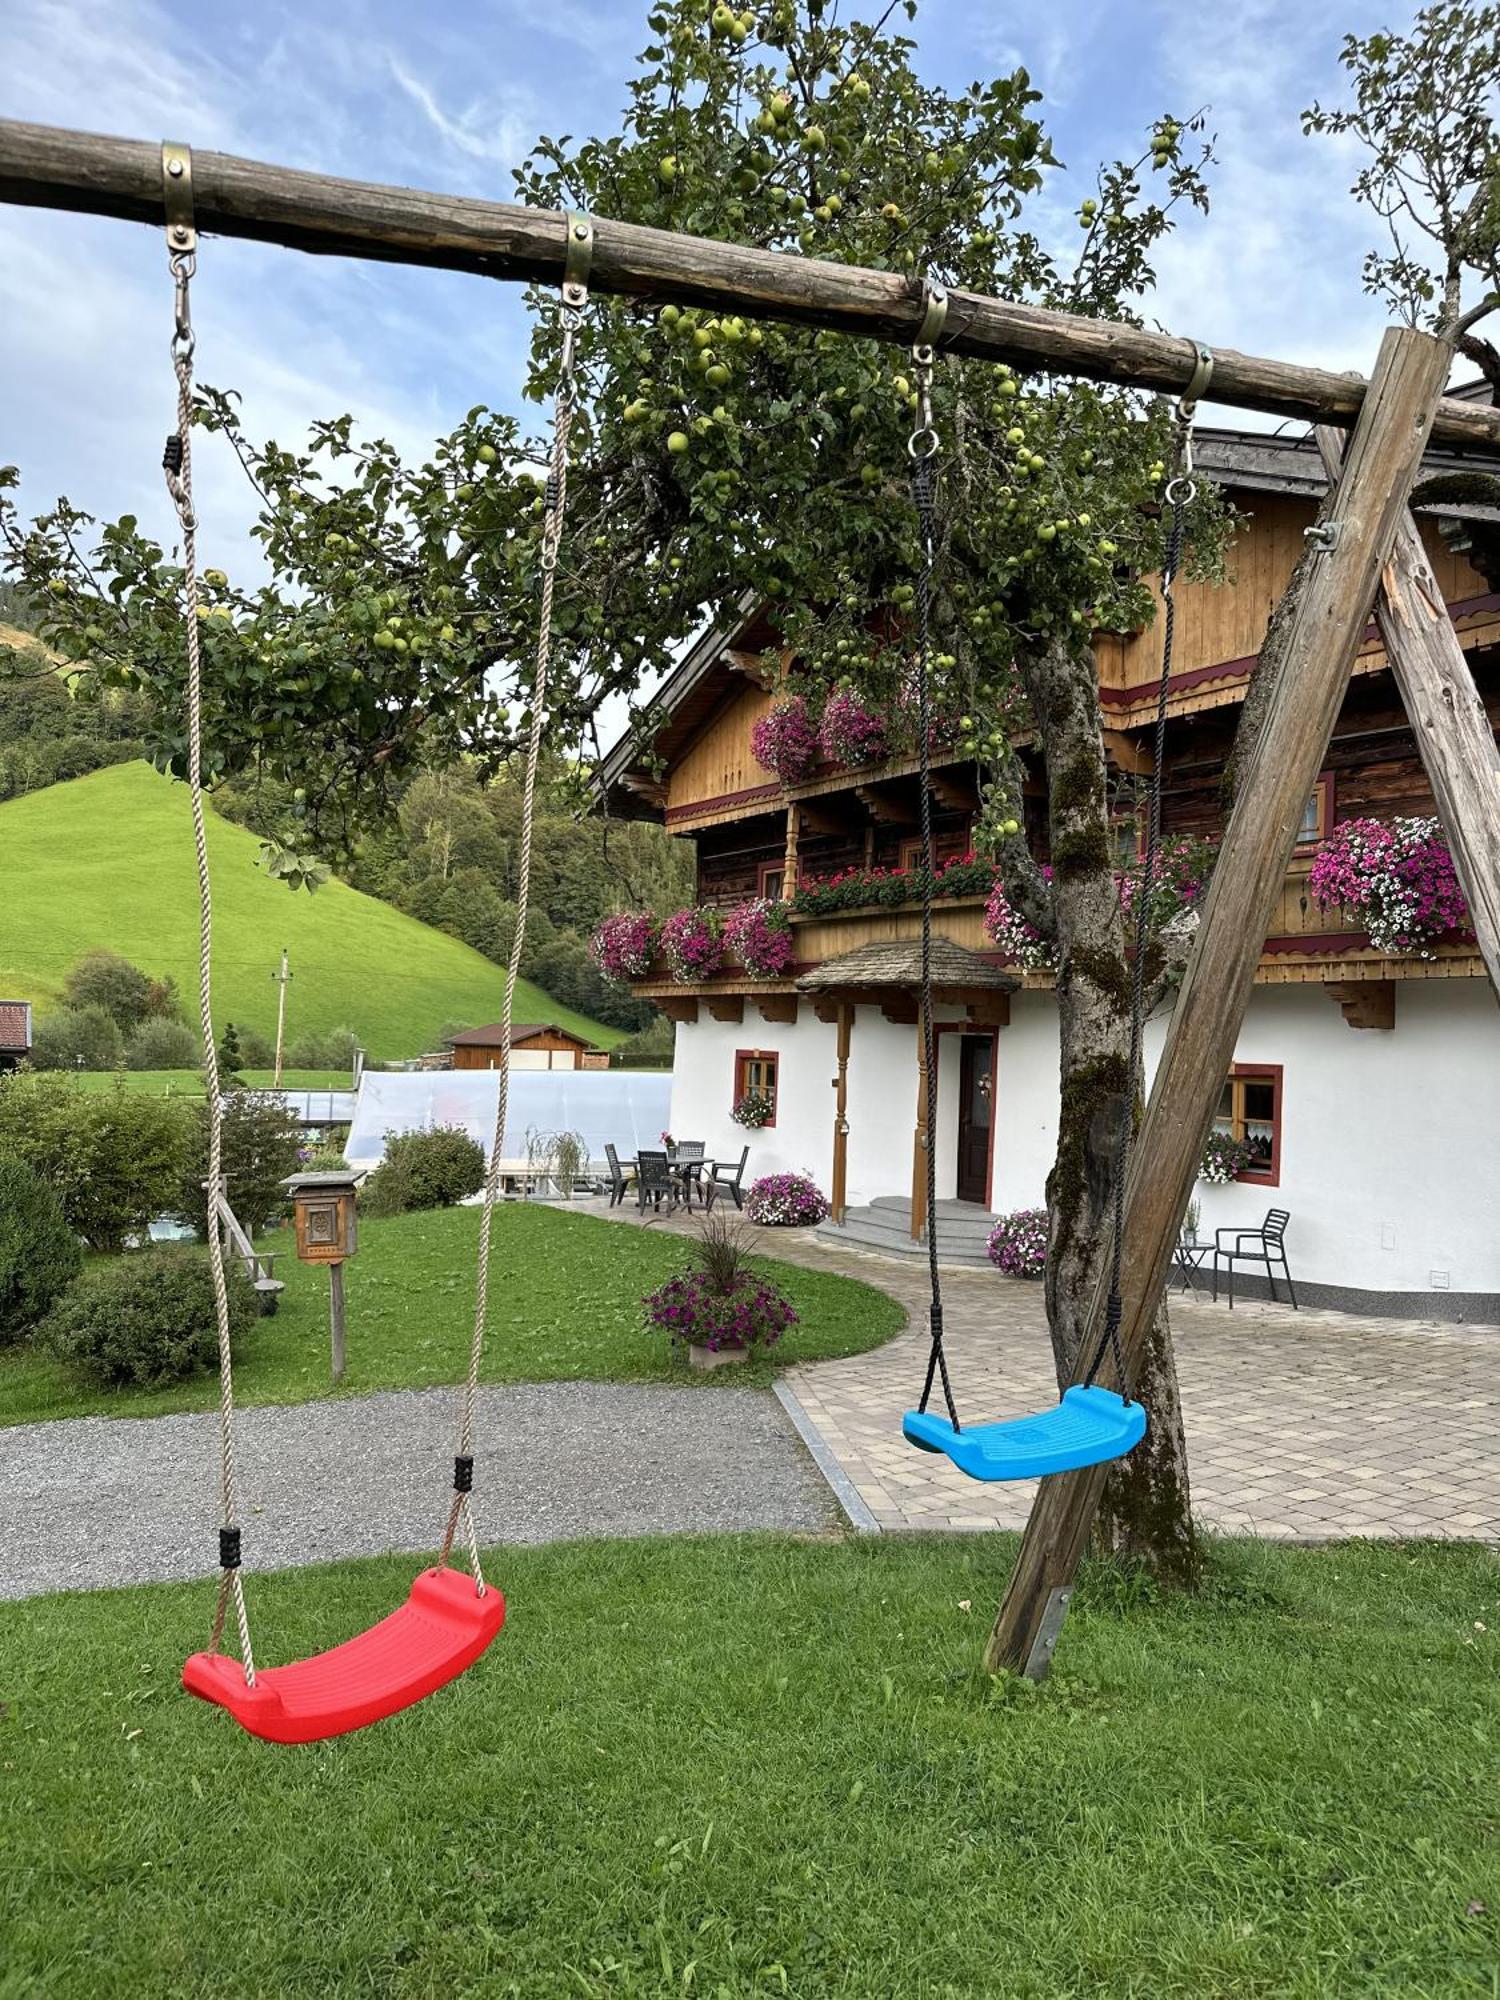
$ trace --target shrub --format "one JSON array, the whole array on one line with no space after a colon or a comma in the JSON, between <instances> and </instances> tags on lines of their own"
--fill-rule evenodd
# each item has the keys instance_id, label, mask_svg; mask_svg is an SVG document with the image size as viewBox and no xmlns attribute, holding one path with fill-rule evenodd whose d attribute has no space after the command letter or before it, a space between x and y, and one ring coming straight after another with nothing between
<instances>
[{"instance_id":1,"label":"shrub","mask_svg":"<svg viewBox=\"0 0 1500 2000\"><path fill-rule=\"evenodd\" d=\"M240 1060L247 1069L271 1070L275 1059L274 1045L270 1038L255 1029L239 1026L237 1030L240 1052Z\"/></svg>"},{"instance_id":2,"label":"shrub","mask_svg":"<svg viewBox=\"0 0 1500 2000\"><path fill-rule=\"evenodd\" d=\"M97 949L83 954L64 978L64 996L68 1005L76 1009L101 1008L125 1034L153 1013L153 984L148 975L113 950Z\"/></svg>"},{"instance_id":3,"label":"shrub","mask_svg":"<svg viewBox=\"0 0 1500 2000\"><path fill-rule=\"evenodd\" d=\"M663 1015L657 1015L648 1026L616 1045L610 1056L611 1068L670 1068L674 1059L675 1039L674 1024Z\"/></svg>"},{"instance_id":4,"label":"shrub","mask_svg":"<svg viewBox=\"0 0 1500 2000\"><path fill-rule=\"evenodd\" d=\"M230 1204L242 1226L252 1235L282 1219L288 1203L282 1181L302 1166L302 1128L283 1097L275 1092L233 1091L222 1099L222 1159ZM205 1238L208 1227L204 1185L208 1171L209 1119L206 1101L194 1107L178 1192L172 1213Z\"/></svg>"},{"instance_id":5,"label":"shrub","mask_svg":"<svg viewBox=\"0 0 1500 2000\"><path fill-rule=\"evenodd\" d=\"M667 1333L674 1344L740 1350L771 1346L799 1317L780 1291L748 1265L744 1232L726 1218L711 1217L704 1222L694 1253L694 1268L665 1282L642 1301L647 1327Z\"/></svg>"},{"instance_id":6,"label":"shrub","mask_svg":"<svg viewBox=\"0 0 1500 2000\"><path fill-rule=\"evenodd\" d=\"M589 948L593 961L605 978L621 984L649 975L656 947L656 927L654 917L648 912L626 912L604 918L593 930Z\"/></svg>"},{"instance_id":7,"label":"shrub","mask_svg":"<svg viewBox=\"0 0 1500 2000\"><path fill-rule=\"evenodd\" d=\"M1046 1209L1033 1208L1012 1212L998 1218L989 1236L987 1248L990 1261L1007 1276L1031 1279L1041 1278L1045 1270L1048 1228Z\"/></svg>"},{"instance_id":8,"label":"shrub","mask_svg":"<svg viewBox=\"0 0 1500 2000\"><path fill-rule=\"evenodd\" d=\"M337 1027L322 1034L304 1034L289 1044L284 1053L286 1066L301 1069L334 1069L351 1067L359 1039L349 1027Z\"/></svg>"},{"instance_id":9,"label":"shrub","mask_svg":"<svg viewBox=\"0 0 1500 2000\"><path fill-rule=\"evenodd\" d=\"M787 784L797 782L806 777L813 766L818 752L818 739L802 695L792 695L777 702L754 723L751 734L751 750L757 761Z\"/></svg>"},{"instance_id":10,"label":"shrub","mask_svg":"<svg viewBox=\"0 0 1500 2000\"><path fill-rule=\"evenodd\" d=\"M362 1189L361 1204L367 1214L379 1216L454 1205L483 1188L487 1158L483 1147L458 1128L434 1127L425 1130L385 1134L385 1157Z\"/></svg>"},{"instance_id":11,"label":"shrub","mask_svg":"<svg viewBox=\"0 0 1500 2000\"><path fill-rule=\"evenodd\" d=\"M1198 1171L1198 1178L1211 1185L1228 1185L1250 1166L1253 1156L1249 1144L1227 1132L1211 1131L1206 1140Z\"/></svg>"},{"instance_id":12,"label":"shrub","mask_svg":"<svg viewBox=\"0 0 1500 2000\"><path fill-rule=\"evenodd\" d=\"M131 1032L125 1047L125 1066L136 1071L196 1069L201 1059L197 1035L184 1023L163 1017L148 1017Z\"/></svg>"},{"instance_id":13,"label":"shrub","mask_svg":"<svg viewBox=\"0 0 1500 2000\"><path fill-rule=\"evenodd\" d=\"M120 1068L124 1061L124 1042L119 1028L112 1016L100 1006L82 1008L64 1007L39 1018L35 1026L31 1062L38 1070L111 1070Z\"/></svg>"},{"instance_id":14,"label":"shrub","mask_svg":"<svg viewBox=\"0 0 1500 2000\"><path fill-rule=\"evenodd\" d=\"M673 980L679 983L696 983L713 977L720 969L725 952L717 912L694 907L680 910L664 921L659 940Z\"/></svg>"},{"instance_id":15,"label":"shrub","mask_svg":"<svg viewBox=\"0 0 1500 2000\"><path fill-rule=\"evenodd\" d=\"M778 1173L760 1178L752 1184L745 1197L747 1217L753 1222L775 1226L805 1226L817 1223L830 1213L829 1202L810 1177L794 1173Z\"/></svg>"},{"instance_id":16,"label":"shrub","mask_svg":"<svg viewBox=\"0 0 1500 2000\"><path fill-rule=\"evenodd\" d=\"M795 949L786 904L763 898L754 898L734 908L723 922L723 943L751 976L761 978L778 977L788 972L794 963Z\"/></svg>"},{"instance_id":17,"label":"shrub","mask_svg":"<svg viewBox=\"0 0 1500 2000\"><path fill-rule=\"evenodd\" d=\"M206 1255L181 1251L152 1251L120 1260L77 1281L54 1306L40 1334L55 1351L104 1384L117 1387L155 1387L170 1384L217 1365L217 1331L211 1269ZM257 1294L238 1264L232 1263L227 1270L232 1343L241 1339L258 1316Z\"/></svg>"},{"instance_id":18,"label":"shrub","mask_svg":"<svg viewBox=\"0 0 1500 2000\"><path fill-rule=\"evenodd\" d=\"M182 1101L116 1087L96 1093L83 1093L61 1076L23 1073L0 1080L0 1156L19 1158L43 1175L58 1195L69 1227L96 1251L115 1252L146 1231L149 1222L171 1209L179 1191L188 1136L189 1111Z\"/></svg>"},{"instance_id":19,"label":"shrub","mask_svg":"<svg viewBox=\"0 0 1500 2000\"><path fill-rule=\"evenodd\" d=\"M68 1227L58 1197L36 1172L18 1160L0 1158L0 1348L25 1336L41 1321L56 1298L77 1275L82 1260L77 1239Z\"/></svg>"}]
</instances>

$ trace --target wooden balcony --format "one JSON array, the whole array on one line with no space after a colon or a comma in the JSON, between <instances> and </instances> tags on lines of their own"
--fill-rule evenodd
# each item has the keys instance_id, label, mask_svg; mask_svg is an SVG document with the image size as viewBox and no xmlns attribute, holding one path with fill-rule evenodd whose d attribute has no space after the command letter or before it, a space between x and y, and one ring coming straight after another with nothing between
<instances>
[{"instance_id":1,"label":"wooden balcony","mask_svg":"<svg viewBox=\"0 0 1500 2000\"><path fill-rule=\"evenodd\" d=\"M1288 871L1256 978L1256 984L1337 984L1484 976L1483 962L1473 944L1444 944L1432 960L1381 955L1344 911L1321 911L1308 892L1309 858L1298 858ZM724 1019L739 1019L745 997L774 1008L767 1018L795 1019L795 978L812 966L867 944L912 938L920 935L921 906L910 902L897 907L865 906L825 915L794 915L791 920L796 944L796 969L783 979L755 979L730 966L720 978L697 985L677 984L659 960L649 978L633 984L635 994L661 1002L705 1001L712 1015L717 1000ZM938 899L933 910L934 932L970 950L995 958L994 948L984 928L985 897ZM1047 990L1053 983L1049 971L1027 971L1022 980L1027 989Z\"/></svg>"}]
</instances>

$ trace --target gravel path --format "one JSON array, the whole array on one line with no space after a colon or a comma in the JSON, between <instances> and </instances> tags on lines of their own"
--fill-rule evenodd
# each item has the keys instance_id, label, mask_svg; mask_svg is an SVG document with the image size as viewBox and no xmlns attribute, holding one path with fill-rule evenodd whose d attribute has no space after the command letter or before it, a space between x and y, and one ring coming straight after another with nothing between
<instances>
[{"instance_id":1,"label":"gravel path","mask_svg":"<svg viewBox=\"0 0 1500 2000\"><path fill-rule=\"evenodd\" d=\"M696 1389L654 1384L561 1383L484 1388L480 1391L475 1498L484 1543L534 1543L592 1535L629 1536L691 1531L824 1530L842 1519L832 1495L771 1392L753 1389ZM0 1598L204 1575L216 1564L217 1417L187 1414L144 1419L87 1418L0 1430ZM439 1538L447 1504L456 1414L454 1390L405 1391L240 1412L236 1434L246 1569L271 1569L389 1551L430 1552Z\"/></svg>"}]
</instances>

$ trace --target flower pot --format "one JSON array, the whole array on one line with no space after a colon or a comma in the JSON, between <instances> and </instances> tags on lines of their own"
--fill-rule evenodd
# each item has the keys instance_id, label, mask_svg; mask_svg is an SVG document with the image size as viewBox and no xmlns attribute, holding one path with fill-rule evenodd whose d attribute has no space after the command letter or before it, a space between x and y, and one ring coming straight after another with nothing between
<instances>
[{"instance_id":1,"label":"flower pot","mask_svg":"<svg viewBox=\"0 0 1500 2000\"><path fill-rule=\"evenodd\" d=\"M749 1359L750 1349L746 1347L712 1349L704 1345L690 1343L688 1347L688 1359L690 1368L698 1372L708 1372L723 1366L742 1363Z\"/></svg>"}]
</instances>

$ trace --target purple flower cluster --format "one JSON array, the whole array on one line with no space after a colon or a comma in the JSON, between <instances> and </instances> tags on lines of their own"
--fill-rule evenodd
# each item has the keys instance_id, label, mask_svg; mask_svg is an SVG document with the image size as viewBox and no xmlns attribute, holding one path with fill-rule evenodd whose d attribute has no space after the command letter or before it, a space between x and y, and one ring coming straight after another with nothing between
<instances>
[{"instance_id":1,"label":"purple flower cluster","mask_svg":"<svg viewBox=\"0 0 1500 2000\"><path fill-rule=\"evenodd\" d=\"M831 1212L828 1200L809 1176L783 1172L762 1177L753 1183L745 1197L747 1215L752 1222L775 1226L807 1226L820 1221Z\"/></svg>"},{"instance_id":2,"label":"purple flower cluster","mask_svg":"<svg viewBox=\"0 0 1500 2000\"><path fill-rule=\"evenodd\" d=\"M1454 871L1451 855L1436 818L1398 818L1388 823L1365 818L1344 821L1319 847L1312 862L1308 889L1322 910L1343 905L1362 923L1372 944L1381 951L1433 958L1437 941L1467 927L1469 913Z\"/></svg>"},{"instance_id":3,"label":"purple flower cluster","mask_svg":"<svg viewBox=\"0 0 1500 2000\"><path fill-rule=\"evenodd\" d=\"M884 717L865 707L851 689L839 686L830 694L824 708L819 727L819 740L824 756L833 762L849 768L856 768L881 760L887 752L887 732Z\"/></svg>"},{"instance_id":4,"label":"purple flower cluster","mask_svg":"<svg viewBox=\"0 0 1500 2000\"><path fill-rule=\"evenodd\" d=\"M1053 947L1032 925L1012 909L1001 883L997 880L987 903L984 918L985 929L1009 962L1030 970L1050 969L1054 965ZM1043 867L1042 874L1050 882L1052 873L1050 867Z\"/></svg>"},{"instance_id":5,"label":"purple flower cluster","mask_svg":"<svg viewBox=\"0 0 1500 2000\"><path fill-rule=\"evenodd\" d=\"M705 1273L693 1271L672 1278L646 1297L643 1304L647 1327L667 1333L674 1343L704 1347L712 1351L765 1347L774 1344L799 1316L775 1286L752 1273L744 1273L727 1292L714 1289Z\"/></svg>"},{"instance_id":6,"label":"purple flower cluster","mask_svg":"<svg viewBox=\"0 0 1500 2000\"><path fill-rule=\"evenodd\" d=\"M1180 913L1197 907L1203 898L1217 854L1216 844L1196 836L1184 835L1164 840L1159 847L1152 873L1148 905L1148 923L1153 930L1161 930ZM1147 881L1144 857L1117 878L1120 906L1127 913L1134 909L1135 899Z\"/></svg>"},{"instance_id":7,"label":"purple flower cluster","mask_svg":"<svg viewBox=\"0 0 1500 2000\"><path fill-rule=\"evenodd\" d=\"M762 1129L771 1123L774 1113L774 1101L769 1092L751 1089L743 1093L733 1105L730 1115L734 1122L746 1129Z\"/></svg>"},{"instance_id":8,"label":"purple flower cluster","mask_svg":"<svg viewBox=\"0 0 1500 2000\"><path fill-rule=\"evenodd\" d=\"M786 783L795 783L806 777L812 769L818 753L818 739L803 696L793 695L779 701L753 724L750 749L758 762Z\"/></svg>"},{"instance_id":9,"label":"purple flower cluster","mask_svg":"<svg viewBox=\"0 0 1500 2000\"><path fill-rule=\"evenodd\" d=\"M712 977L720 970L724 955L724 943L716 913L697 908L686 908L671 915L661 925L660 944L673 980L682 984L699 983Z\"/></svg>"},{"instance_id":10,"label":"purple flower cluster","mask_svg":"<svg viewBox=\"0 0 1500 2000\"><path fill-rule=\"evenodd\" d=\"M1253 1159L1252 1149L1246 1141L1235 1138L1230 1132L1210 1131L1206 1140L1198 1171L1198 1178L1211 1185L1229 1185L1251 1166Z\"/></svg>"},{"instance_id":11,"label":"purple flower cluster","mask_svg":"<svg viewBox=\"0 0 1500 2000\"><path fill-rule=\"evenodd\" d=\"M606 979L622 984L648 976L657 945L656 922L650 912L629 912L606 917L596 927L590 939L590 953L596 966Z\"/></svg>"},{"instance_id":12,"label":"purple flower cluster","mask_svg":"<svg viewBox=\"0 0 1500 2000\"><path fill-rule=\"evenodd\" d=\"M987 1247L989 1259L1002 1273L1012 1277L1034 1279L1043 1276L1046 1261L1048 1222L1046 1209L1024 1209L998 1217L989 1237Z\"/></svg>"},{"instance_id":13,"label":"purple flower cluster","mask_svg":"<svg viewBox=\"0 0 1500 2000\"><path fill-rule=\"evenodd\" d=\"M780 977L791 969L796 955L786 905L763 898L754 898L736 907L724 919L723 940L727 949L754 978Z\"/></svg>"}]
</instances>

